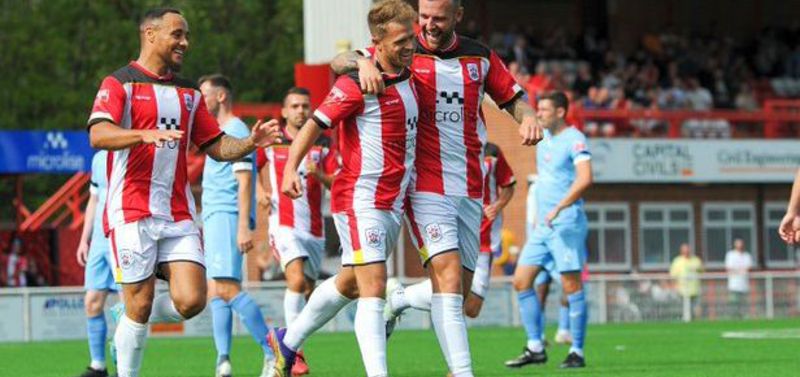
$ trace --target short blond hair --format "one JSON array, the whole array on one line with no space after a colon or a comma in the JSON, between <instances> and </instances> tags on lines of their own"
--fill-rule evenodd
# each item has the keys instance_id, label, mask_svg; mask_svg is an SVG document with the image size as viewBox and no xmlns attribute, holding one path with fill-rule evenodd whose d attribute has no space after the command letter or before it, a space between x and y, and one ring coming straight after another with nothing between
<instances>
[{"instance_id":1,"label":"short blond hair","mask_svg":"<svg viewBox=\"0 0 800 377\"><path fill-rule=\"evenodd\" d=\"M413 23L417 17L416 12L410 4L403 0L383 0L373 5L368 14L368 21L370 32L374 38L381 38L385 35L387 25L392 22L403 24L410 22Z\"/></svg>"}]
</instances>

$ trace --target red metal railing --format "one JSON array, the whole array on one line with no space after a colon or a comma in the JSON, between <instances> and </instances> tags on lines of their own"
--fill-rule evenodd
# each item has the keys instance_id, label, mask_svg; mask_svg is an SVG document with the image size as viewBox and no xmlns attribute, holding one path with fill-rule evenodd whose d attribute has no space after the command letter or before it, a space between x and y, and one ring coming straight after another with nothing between
<instances>
[{"instance_id":1,"label":"red metal railing","mask_svg":"<svg viewBox=\"0 0 800 377\"><path fill-rule=\"evenodd\" d=\"M24 218L18 228L22 231L30 231L39 229L53 216L58 215L56 218L59 224L71 215L73 219L71 226L77 227L82 220L83 216L81 207L87 196L85 194L85 187L91 176L86 173L75 173L65 184L34 212Z\"/></svg>"}]
</instances>

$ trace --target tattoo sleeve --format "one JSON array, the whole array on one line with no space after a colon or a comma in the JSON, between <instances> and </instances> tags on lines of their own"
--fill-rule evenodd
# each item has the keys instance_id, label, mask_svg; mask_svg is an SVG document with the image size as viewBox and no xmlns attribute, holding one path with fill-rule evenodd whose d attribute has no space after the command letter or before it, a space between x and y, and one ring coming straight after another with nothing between
<instances>
[{"instance_id":1,"label":"tattoo sleeve","mask_svg":"<svg viewBox=\"0 0 800 377\"><path fill-rule=\"evenodd\" d=\"M359 70L358 69L357 60L364 57L358 53L354 51L348 51L339 54L333 59L330 65L335 74L340 75Z\"/></svg>"},{"instance_id":2,"label":"tattoo sleeve","mask_svg":"<svg viewBox=\"0 0 800 377\"><path fill-rule=\"evenodd\" d=\"M210 156L216 160L221 161L231 161L238 160L244 157L255 149L255 146L249 138L245 138L239 139L228 135L224 135L215 143L210 146L204 151Z\"/></svg>"},{"instance_id":3,"label":"tattoo sleeve","mask_svg":"<svg viewBox=\"0 0 800 377\"><path fill-rule=\"evenodd\" d=\"M535 114L531 106L522 99L518 97L511 105L508 109L514 118L518 123L522 123L523 119L529 117L535 117Z\"/></svg>"}]
</instances>

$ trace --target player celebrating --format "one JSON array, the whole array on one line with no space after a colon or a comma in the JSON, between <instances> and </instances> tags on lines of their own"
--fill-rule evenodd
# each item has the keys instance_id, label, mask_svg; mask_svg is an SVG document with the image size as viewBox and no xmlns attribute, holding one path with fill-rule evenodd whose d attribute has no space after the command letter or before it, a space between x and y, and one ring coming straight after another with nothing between
<instances>
[{"instance_id":1,"label":"player celebrating","mask_svg":"<svg viewBox=\"0 0 800 377\"><path fill-rule=\"evenodd\" d=\"M287 287L284 297L284 315L286 326L290 326L303 308L307 298L311 293L319 276L324 245L322 211L323 187L330 188L337 165L336 154L330 148L330 139L322 134L316 141L306 159L306 163L300 165L298 171L303 186L302 195L294 200L280 191L291 143L310 116L310 93L305 88L290 88L285 97L281 113L286 122L281 139L282 143L257 151L257 164L262 180L268 180L271 194L261 194L268 199L270 211L269 223L270 243L279 260L286 277ZM302 375L310 373L301 353L298 353L293 369L293 375Z\"/></svg>"},{"instance_id":2,"label":"player celebrating","mask_svg":"<svg viewBox=\"0 0 800 377\"><path fill-rule=\"evenodd\" d=\"M430 303L432 323L449 368L455 376L472 376L471 360L463 309L463 295L471 283L480 244L479 231L482 217L483 175L482 171L483 147L486 141L486 130L480 107L485 93L489 94L500 107L509 111L520 124L519 131L525 145L533 145L541 138L534 112L522 97L524 93L495 52L476 41L456 34L454 30L464 13L459 0L420 0L418 45L412 66L420 105L419 138L416 167L417 177L409 196L406 213L413 232L419 234L423 242L417 245L423 265L427 267L432 284L423 283L409 287L406 291L420 290L419 297ZM362 89L370 92L381 91L381 83L374 65L365 57L367 53L344 53L332 61L332 68L339 74L358 69Z\"/></svg>"},{"instance_id":3,"label":"player celebrating","mask_svg":"<svg viewBox=\"0 0 800 377\"><path fill-rule=\"evenodd\" d=\"M332 212L342 247L342 268L340 273L322 283L314 292L298 317L285 331L281 329L270 337L283 376L289 375L296 351L308 336L333 317L348 303L358 297L355 331L367 375L373 377L388 375L386 360L386 337L383 315L386 280L386 258L395 246L401 226L403 200L413 172L418 114L416 97L408 68L413 57L414 47L413 21L416 15L412 7L402 0L387 0L376 4L369 10L368 21L375 49L374 56L385 80L386 89L383 95L362 95L356 76L340 76L324 102L300 131L291 147L283 178L282 191L291 197L300 197L304 186L296 170L323 129L342 124L338 129L343 166L332 185Z\"/></svg>"},{"instance_id":4,"label":"player celebrating","mask_svg":"<svg viewBox=\"0 0 800 377\"><path fill-rule=\"evenodd\" d=\"M512 171L499 147L492 143L487 143L485 148L484 169L485 176L484 181L485 190L483 199L484 211L481 227L481 246L477 261L471 288L464 305L466 315L475 319L480 313L489 284L493 255L499 255L501 251L502 212L509 202L514 193L516 181ZM393 331L398 318L403 311L411 307L426 311L430 311L430 302L425 300L429 295L417 296L421 292L426 292L431 290L414 289L409 294L401 287L396 287L387 299L387 308L391 309L386 311L387 329L387 335ZM424 281L430 289L430 279Z\"/></svg>"},{"instance_id":5,"label":"player celebrating","mask_svg":"<svg viewBox=\"0 0 800 377\"><path fill-rule=\"evenodd\" d=\"M546 362L547 358L542 342L542 331L539 320L541 307L532 283L543 266L552 260L561 276L563 290L568 298L570 326L573 342L566 360L561 364L562 368L585 367L583 345L588 315L586 299L582 288L581 271L586 260L586 241L588 227L581 197L592 182L590 154L587 148L585 136L578 130L566 124L565 119L568 108L568 99L562 92L543 95L538 102L537 115L540 123L545 129L544 141L539 145L537 152L537 169L538 175L536 193L537 223L518 260L513 283L518 293L520 313L528 338L528 343L519 357L506 363L510 368Z\"/></svg>"},{"instance_id":6,"label":"player celebrating","mask_svg":"<svg viewBox=\"0 0 800 377\"><path fill-rule=\"evenodd\" d=\"M89 367L80 377L103 377L108 376L106 365L105 343L107 334L107 325L103 308L109 291L119 291L119 286L115 283L111 268L110 254L108 240L103 233L102 216L105 205L107 192L106 164L107 152L100 150L93 156L91 169L90 194L86 207L82 234L76 254L78 262L81 266L85 266L84 288L86 292L84 300L87 319L87 332L91 361Z\"/></svg>"},{"instance_id":7,"label":"player celebrating","mask_svg":"<svg viewBox=\"0 0 800 377\"><path fill-rule=\"evenodd\" d=\"M270 145L278 135L277 122L257 122L246 139L239 139L225 135L207 109L201 94L191 82L173 76L179 70L188 47L188 24L177 9L161 8L147 12L139 26L141 48L139 58L104 79L96 96L88 124L92 147L111 151L108 157L108 197L103 221L105 232L109 234L116 282L122 284L125 303L125 312L116 330L114 339L118 355L117 367L119 377L138 377L144 351L148 319L180 321L193 317L205 307L206 287L203 252L198 230L195 224L195 207L187 176L186 158L190 141L215 159L228 161L239 160L250 153L257 147ZM170 292L154 297L155 273L169 281Z\"/></svg>"},{"instance_id":8,"label":"player celebrating","mask_svg":"<svg viewBox=\"0 0 800 377\"><path fill-rule=\"evenodd\" d=\"M202 189L202 218L205 231L203 236L212 319L214 340L217 351L216 377L231 377L230 355L232 331L232 311L237 312L242 322L264 351L264 360L261 377L273 374L274 356L266 340L268 329L260 309L250 296L241 289L243 254L253 249L252 233L250 225L253 156L249 155L235 162L228 162L206 159L203 172ZM215 117L222 131L234 137L246 138L250 132L246 124L232 114L233 92L229 79L221 75L214 74L200 78L198 82L208 111Z\"/></svg>"}]
</instances>

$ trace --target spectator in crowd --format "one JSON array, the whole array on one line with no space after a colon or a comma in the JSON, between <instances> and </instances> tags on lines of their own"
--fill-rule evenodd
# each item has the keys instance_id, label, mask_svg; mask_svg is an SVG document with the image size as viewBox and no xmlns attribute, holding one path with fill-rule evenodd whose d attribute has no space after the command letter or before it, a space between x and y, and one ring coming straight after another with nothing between
<instances>
[{"instance_id":1,"label":"spectator in crowd","mask_svg":"<svg viewBox=\"0 0 800 377\"><path fill-rule=\"evenodd\" d=\"M693 254L692 250L688 243L683 243L680 247L678 256L673 259L670 269L670 276L675 280L678 292L685 300L689 300L694 317L700 317L702 313L702 309L700 303L700 274L703 269L702 262L699 257Z\"/></svg>"},{"instance_id":2,"label":"spectator in crowd","mask_svg":"<svg viewBox=\"0 0 800 377\"><path fill-rule=\"evenodd\" d=\"M27 286L26 274L28 270L28 260L26 256L21 254L22 250L22 240L16 237L12 240L6 268L7 287L23 287Z\"/></svg>"},{"instance_id":3,"label":"spectator in crowd","mask_svg":"<svg viewBox=\"0 0 800 377\"><path fill-rule=\"evenodd\" d=\"M741 84L740 89L735 98L734 104L736 109L750 111L754 111L759 109L759 105L755 97L752 86L749 83L745 82Z\"/></svg>"},{"instance_id":4,"label":"spectator in crowd","mask_svg":"<svg viewBox=\"0 0 800 377\"><path fill-rule=\"evenodd\" d=\"M735 239L733 245L733 249L727 252L725 258L725 266L728 276L728 285L730 308L734 317L741 318L746 314L748 304L747 296L749 289L749 279L748 277L749 271L752 266L752 259L750 254L745 250L745 246L742 239Z\"/></svg>"}]
</instances>

